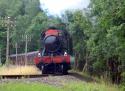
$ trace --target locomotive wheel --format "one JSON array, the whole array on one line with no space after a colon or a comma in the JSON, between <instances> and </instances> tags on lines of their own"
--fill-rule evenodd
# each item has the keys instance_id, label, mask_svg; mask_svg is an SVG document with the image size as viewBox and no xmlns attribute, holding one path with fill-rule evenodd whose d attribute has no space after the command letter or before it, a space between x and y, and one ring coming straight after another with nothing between
<instances>
[{"instance_id":1,"label":"locomotive wheel","mask_svg":"<svg viewBox=\"0 0 125 91\"><path fill-rule=\"evenodd\" d=\"M63 75L67 75L68 73L67 69L65 70L63 70Z\"/></svg>"},{"instance_id":2,"label":"locomotive wheel","mask_svg":"<svg viewBox=\"0 0 125 91\"><path fill-rule=\"evenodd\" d=\"M46 70L42 70L42 74L47 74Z\"/></svg>"},{"instance_id":3,"label":"locomotive wheel","mask_svg":"<svg viewBox=\"0 0 125 91\"><path fill-rule=\"evenodd\" d=\"M42 74L47 74L47 70L44 66L42 69Z\"/></svg>"},{"instance_id":4,"label":"locomotive wheel","mask_svg":"<svg viewBox=\"0 0 125 91\"><path fill-rule=\"evenodd\" d=\"M67 63L63 63L61 67L62 71L63 76L64 75L67 75L68 74Z\"/></svg>"}]
</instances>

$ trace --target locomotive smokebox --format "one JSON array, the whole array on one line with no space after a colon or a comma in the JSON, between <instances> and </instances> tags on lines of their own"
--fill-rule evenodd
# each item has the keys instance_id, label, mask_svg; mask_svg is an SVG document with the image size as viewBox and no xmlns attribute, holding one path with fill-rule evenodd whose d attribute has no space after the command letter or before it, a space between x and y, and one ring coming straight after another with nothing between
<instances>
[{"instance_id":1,"label":"locomotive smokebox","mask_svg":"<svg viewBox=\"0 0 125 91\"><path fill-rule=\"evenodd\" d=\"M46 51L51 52L55 52L59 50L60 46L60 42L58 38L56 36L53 35L45 37L44 42L44 44Z\"/></svg>"}]
</instances>

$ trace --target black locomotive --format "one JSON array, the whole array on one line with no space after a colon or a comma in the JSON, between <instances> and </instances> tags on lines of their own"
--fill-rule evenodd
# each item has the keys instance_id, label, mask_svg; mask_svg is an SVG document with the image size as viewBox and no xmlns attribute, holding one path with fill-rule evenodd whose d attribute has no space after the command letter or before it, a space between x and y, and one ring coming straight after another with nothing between
<instances>
[{"instance_id":1,"label":"black locomotive","mask_svg":"<svg viewBox=\"0 0 125 91\"><path fill-rule=\"evenodd\" d=\"M36 57L34 61L37 67L41 70L42 70L42 73L55 73L59 72L60 73L67 74L67 72L70 68L71 58L72 53L73 55L72 46L72 39L69 33L65 30L60 30L54 27L51 27L41 33L41 49L39 53L38 52L38 57Z\"/></svg>"}]
</instances>

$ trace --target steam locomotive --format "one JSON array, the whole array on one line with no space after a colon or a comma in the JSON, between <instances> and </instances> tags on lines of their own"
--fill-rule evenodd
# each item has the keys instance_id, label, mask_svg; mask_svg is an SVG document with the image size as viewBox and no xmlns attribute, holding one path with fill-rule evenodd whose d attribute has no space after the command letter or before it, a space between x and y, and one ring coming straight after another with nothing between
<instances>
[{"instance_id":1,"label":"steam locomotive","mask_svg":"<svg viewBox=\"0 0 125 91\"><path fill-rule=\"evenodd\" d=\"M60 30L54 27L49 27L49 28L42 32L41 35L41 48L39 52L37 57L35 57L34 62L38 68L42 71L42 74L54 73L55 75L55 73L68 74L68 71L71 67L71 55L73 54L72 45L72 39L69 33L65 30Z\"/></svg>"}]
</instances>

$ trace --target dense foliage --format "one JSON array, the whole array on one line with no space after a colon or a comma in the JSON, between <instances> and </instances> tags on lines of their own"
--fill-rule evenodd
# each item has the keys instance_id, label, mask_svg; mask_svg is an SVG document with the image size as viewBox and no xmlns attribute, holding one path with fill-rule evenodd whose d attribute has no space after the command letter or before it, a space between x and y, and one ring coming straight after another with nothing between
<instances>
[{"instance_id":1,"label":"dense foliage","mask_svg":"<svg viewBox=\"0 0 125 91\"><path fill-rule=\"evenodd\" d=\"M40 8L39 0L4 0L0 0L0 46L2 57L2 61L5 61L6 49L6 39L7 35L6 32L9 27L10 35L9 37L10 41L9 46L10 46L10 50L9 54L15 54L16 46L18 49L18 53L24 53L25 51L25 46L26 38L28 42L28 46L27 50L30 51L35 51L39 49L40 47L40 33L46 28L50 25L53 25L58 23L60 19L53 16L47 16L46 11L43 11L42 8ZM9 19L7 18L10 17ZM27 35L27 39L26 37Z\"/></svg>"},{"instance_id":2,"label":"dense foliage","mask_svg":"<svg viewBox=\"0 0 125 91\"><path fill-rule=\"evenodd\" d=\"M125 16L124 12L125 8L124 9L125 1L123 0L119 1L117 0L111 1L113 0L91 0L91 2L87 10L78 10L74 12L68 11L65 14L68 20L69 26L68 25L69 30L72 34L74 42L74 50L77 51L78 55L79 61L89 61L89 64L95 68L95 70L104 70L102 71L106 70L106 64L108 59L112 57L117 56L118 58L118 60L122 61L122 65L124 65L125 63L124 59L125 55L125 23Z\"/></svg>"},{"instance_id":3,"label":"dense foliage","mask_svg":"<svg viewBox=\"0 0 125 91\"><path fill-rule=\"evenodd\" d=\"M64 15L68 22L68 29L71 34L72 34L74 47L74 51L75 57L78 62L76 66L77 69L82 71L86 71L90 73L95 75L102 76L102 75L107 78L107 76L111 76L113 82L114 77L119 77L116 79L121 79L120 76L125 70L125 44L125 13L124 15L125 7L125 1L123 0L120 1L116 0L91 0L91 2L88 8L84 10L68 11L66 11ZM110 61L115 62L112 64L116 67L112 68L114 67L108 62L112 62ZM110 69L114 68L113 69L113 70Z\"/></svg>"}]
</instances>

